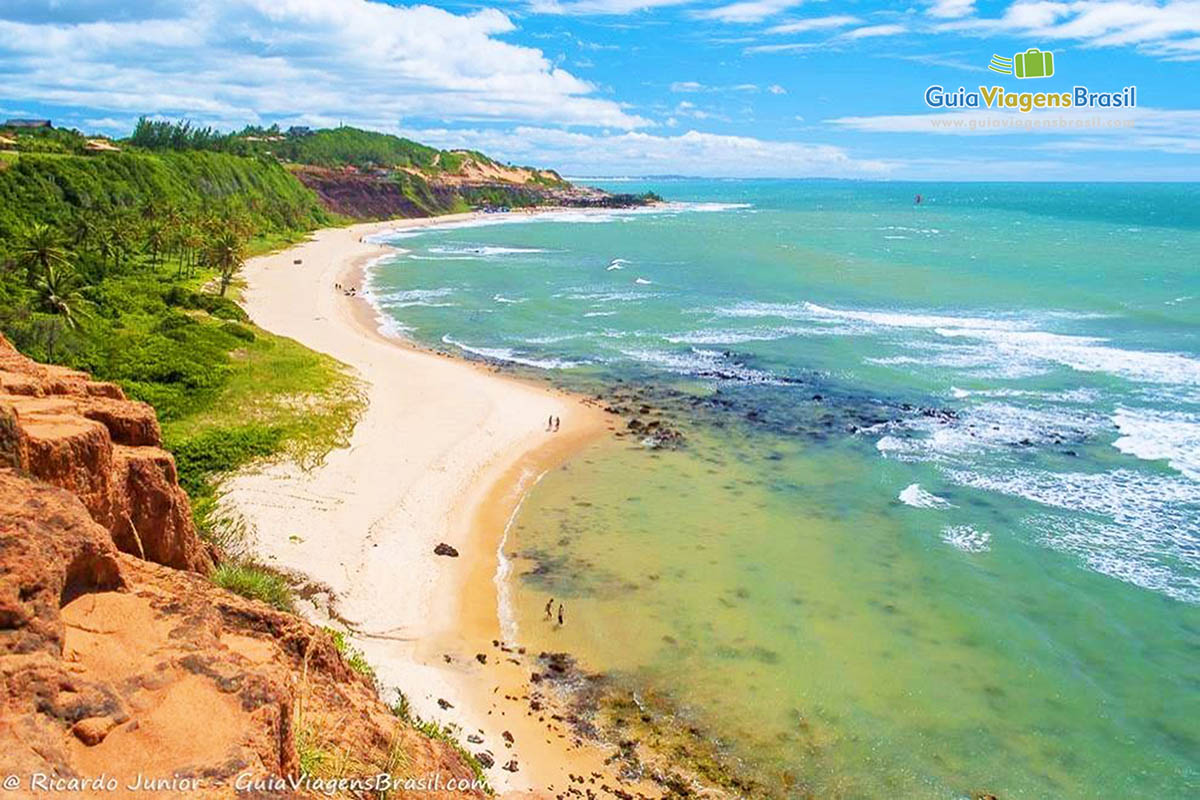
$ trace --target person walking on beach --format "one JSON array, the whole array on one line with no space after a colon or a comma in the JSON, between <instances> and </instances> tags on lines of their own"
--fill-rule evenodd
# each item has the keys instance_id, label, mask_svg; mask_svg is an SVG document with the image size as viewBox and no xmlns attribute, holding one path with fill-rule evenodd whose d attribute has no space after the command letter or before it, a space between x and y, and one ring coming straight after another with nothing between
<instances>
[{"instance_id":1,"label":"person walking on beach","mask_svg":"<svg viewBox=\"0 0 1200 800\"><path fill-rule=\"evenodd\" d=\"M557 617L558 625L561 626L564 624L564 607L562 603L559 603Z\"/></svg>"},{"instance_id":2,"label":"person walking on beach","mask_svg":"<svg viewBox=\"0 0 1200 800\"><path fill-rule=\"evenodd\" d=\"M553 430L554 416L550 415L548 419L546 430L551 431Z\"/></svg>"},{"instance_id":3,"label":"person walking on beach","mask_svg":"<svg viewBox=\"0 0 1200 800\"><path fill-rule=\"evenodd\" d=\"M560 418L556 416L554 418L554 430L556 433L559 429L560 425Z\"/></svg>"},{"instance_id":4,"label":"person walking on beach","mask_svg":"<svg viewBox=\"0 0 1200 800\"><path fill-rule=\"evenodd\" d=\"M545 607L545 618L548 620L552 618L552 614L554 601L554 597L550 597Z\"/></svg>"}]
</instances>

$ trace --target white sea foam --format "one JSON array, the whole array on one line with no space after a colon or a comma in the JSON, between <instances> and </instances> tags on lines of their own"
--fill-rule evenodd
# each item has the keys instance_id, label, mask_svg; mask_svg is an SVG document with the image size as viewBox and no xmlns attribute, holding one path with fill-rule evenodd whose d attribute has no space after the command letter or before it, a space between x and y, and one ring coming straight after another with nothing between
<instances>
[{"instance_id":1,"label":"white sea foam","mask_svg":"<svg viewBox=\"0 0 1200 800\"><path fill-rule=\"evenodd\" d=\"M507 304L518 304L526 302L528 298L509 298L499 294L494 294L493 299L495 302Z\"/></svg>"},{"instance_id":2,"label":"white sea foam","mask_svg":"<svg viewBox=\"0 0 1200 800\"><path fill-rule=\"evenodd\" d=\"M771 303L745 302L713 310L718 316L842 322L858 325L845 333L870 334L879 329L914 329L930 332L948 341L905 341L902 345L921 351L919 356L896 355L871 358L867 362L886 366L925 365L971 370L976 374L1015 378L1042 374L1056 364L1083 372L1100 372L1138 382L1200 386L1200 360L1183 353L1127 349L1111 345L1107 338L1047 332L1036 328L1040 320L1090 318L1096 315L1049 311L1025 318L1010 315L974 316L832 308L812 303Z\"/></svg>"},{"instance_id":3,"label":"white sea foam","mask_svg":"<svg viewBox=\"0 0 1200 800\"><path fill-rule=\"evenodd\" d=\"M492 348L469 345L458 341L447 334L442 337L442 342L454 346L463 351L488 359L508 362L545 370L564 369L579 366L580 362L550 358L535 358L521 355L509 348Z\"/></svg>"},{"instance_id":4,"label":"white sea foam","mask_svg":"<svg viewBox=\"0 0 1200 800\"><path fill-rule=\"evenodd\" d=\"M618 313L615 311L589 311L591 312L586 312L581 316L586 317L595 317L612 316Z\"/></svg>"},{"instance_id":5,"label":"white sea foam","mask_svg":"<svg viewBox=\"0 0 1200 800\"><path fill-rule=\"evenodd\" d=\"M954 507L948 501L921 488L918 483L913 483L899 493L898 498L902 503L915 508L930 509L937 509Z\"/></svg>"},{"instance_id":6,"label":"white sea foam","mask_svg":"<svg viewBox=\"0 0 1200 800\"><path fill-rule=\"evenodd\" d=\"M589 291L582 290L567 294L560 294L554 296L574 300L584 300L596 303L639 301L656 296L642 291Z\"/></svg>"},{"instance_id":7,"label":"white sea foam","mask_svg":"<svg viewBox=\"0 0 1200 800\"><path fill-rule=\"evenodd\" d=\"M650 280L640 277L639 277L634 280L634 284L643 285L649 285L652 283Z\"/></svg>"},{"instance_id":8,"label":"white sea foam","mask_svg":"<svg viewBox=\"0 0 1200 800\"><path fill-rule=\"evenodd\" d=\"M886 434L875 444L880 453L904 461L957 461L960 457L1020 446L1053 444L1081 440L1109 427L1108 417L1090 411L1058 408L1047 409L1029 408L996 402L986 402L963 409L955 419L936 416L920 416L887 426Z\"/></svg>"},{"instance_id":9,"label":"white sea foam","mask_svg":"<svg viewBox=\"0 0 1200 800\"><path fill-rule=\"evenodd\" d=\"M511 581L512 563L506 552L511 529L531 489L538 484L547 472L536 473L526 468L522 473L517 485L517 491L520 498L506 522L502 536L497 545L497 567L494 577L494 582L497 592L499 624L503 640L510 644L515 643L519 636L519 631L514 604L512 600Z\"/></svg>"},{"instance_id":10,"label":"white sea foam","mask_svg":"<svg viewBox=\"0 0 1200 800\"><path fill-rule=\"evenodd\" d=\"M715 372L729 375L733 379L745 382L778 385L782 383L777 377L768 372L747 367L730 362L724 354L718 351L692 348L687 352L632 348L621 351L623 355L630 359L678 374L691 375L700 375Z\"/></svg>"},{"instance_id":11,"label":"white sea foam","mask_svg":"<svg viewBox=\"0 0 1200 800\"><path fill-rule=\"evenodd\" d=\"M942 529L941 536L943 541L965 552L976 553L986 552L990 550L991 534L977 529L969 525L959 525L955 526L947 526Z\"/></svg>"},{"instance_id":12,"label":"white sea foam","mask_svg":"<svg viewBox=\"0 0 1200 800\"><path fill-rule=\"evenodd\" d=\"M1040 331L1007 330L966 325L962 327L937 327L935 332L944 337L982 340L995 348L1002 359L1016 363L1033 361L1052 362L1085 372L1100 372L1136 381L1170 384L1200 385L1200 360L1178 353L1155 351L1131 350L1109 346L1104 338L1057 334Z\"/></svg>"},{"instance_id":13,"label":"white sea foam","mask_svg":"<svg viewBox=\"0 0 1200 800\"><path fill-rule=\"evenodd\" d=\"M1146 539L1137 531L1121 525L1089 517L1072 517L1048 513L1031 515L1021 521L1036 534L1041 543L1051 548L1077 556L1088 568L1105 575L1185 602L1200 604L1200 575L1194 559L1189 563L1157 549L1160 545L1154 538Z\"/></svg>"},{"instance_id":14,"label":"white sea foam","mask_svg":"<svg viewBox=\"0 0 1200 800\"><path fill-rule=\"evenodd\" d=\"M459 256L479 256L484 257L504 255L546 253L546 249L536 248L510 247L499 246L436 246L427 248L429 253L443 254Z\"/></svg>"},{"instance_id":15,"label":"white sea foam","mask_svg":"<svg viewBox=\"0 0 1200 800\"><path fill-rule=\"evenodd\" d=\"M458 304L450 302L438 302L439 298L449 297L454 294L455 289L447 287L433 289L419 289L399 290L381 293L372 293L371 298L373 302L385 309L403 308L416 306L431 307L452 307Z\"/></svg>"},{"instance_id":16,"label":"white sea foam","mask_svg":"<svg viewBox=\"0 0 1200 800\"><path fill-rule=\"evenodd\" d=\"M1111 420L1122 434L1112 445L1121 452L1144 460L1165 461L1173 468L1193 480L1200 481L1200 416L1178 412L1170 412L1147 409L1118 408Z\"/></svg>"},{"instance_id":17,"label":"white sea foam","mask_svg":"<svg viewBox=\"0 0 1200 800\"><path fill-rule=\"evenodd\" d=\"M639 217L659 215L675 215L683 213L735 211L750 208L749 204L737 203L671 202L639 207L615 209L567 209L548 212L481 215L469 219L446 222L414 228L402 228L385 231L372 237L372 241L387 242L418 237L434 232L496 226L501 225L562 223L575 224L599 224L628 221Z\"/></svg>"},{"instance_id":18,"label":"white sea foam","mask_svg":"<svg viewBox=\"0 0 1200 800\"><path fill-rule=\"evenodd\" d=\"M813 329L790 326L792 327L765 328L744 330L699 330L662 336L665 341L678 344L736 344L754 341L771 341L811 333Z\"/></svg>"}]
</instances>

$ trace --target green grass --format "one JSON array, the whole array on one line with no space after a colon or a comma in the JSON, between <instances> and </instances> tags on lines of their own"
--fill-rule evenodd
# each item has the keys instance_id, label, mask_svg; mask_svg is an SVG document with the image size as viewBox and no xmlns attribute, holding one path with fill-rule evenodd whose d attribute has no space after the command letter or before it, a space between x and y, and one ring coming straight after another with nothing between
<instances>
[{"instance_id":1,"label":"green grass","mask_svg":"<svg viewBox=\"0 0 1200 800\"><path fill-rule=\"evenodd\" d=\"M280 575L265 569L248 564L237 564L227 563L219 566L212 575L213 582L219 586L244 597L261 601L281 611L292 612L294 608L292 592L286 581Z\"/></svg>"},{"instance_id":2,"label":"green grass","mask_svg":"<svg viewBox=\"0 0 1200 800\"><path fill-rule=\"evenodd\" d=\"M483 786L486 793L492 794L483 766L474 755L467 750L458 739L457 730L451 726L444 726L437 722L423 720L412 713L408 698L403 691L396 689L397 698L391 708L394 715L426 738L443 741L452 747L472 771L475 778Z\"/></svg>"},{"instance_id":3,"label":"green grass","mask_svg":"<svg viewBox=\"0 0 1200 800\"><path fill-rule=\"evenodd\" d=\"M336 648L350 668L358 674L365 676L374 681L376 677L374 670L367 661L362 651L350 644L347 640L344 632L329 628L325 628L326 632L330 635Z\"/></svg>"}]
</instances>

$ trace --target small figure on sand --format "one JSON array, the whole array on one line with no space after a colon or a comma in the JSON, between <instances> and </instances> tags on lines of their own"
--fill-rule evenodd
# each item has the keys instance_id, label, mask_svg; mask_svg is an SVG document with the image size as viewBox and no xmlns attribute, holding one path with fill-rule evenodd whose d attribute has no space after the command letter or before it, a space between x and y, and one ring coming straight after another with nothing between
<instances>
[{"instance_id":1,"label":"small figure on sand","mask_svg":"<svg viewBox=\"0 0 1200 800\"><path fill-rule=\"evenodd\" d=\"M548 418L546 430L551 431L553 430L554 420L554 416L549 414Z\"/></svg>"},{"instance_id":2,"label":"small figure on sand","mask_svg":"<svg viewBox=\"0 0 1200 800\"><path fill-rule=\"evenodd\" d=\"M550 597L545 607L545 619L551 619L553 610L554 598Z\"/></svg>"},{"instance_id":3,"label":"small figure on sand","mask_svg":"<svg viewBox=\"0 0 1200 800\"><path fill-rule=\"evenodd\" d=\"M557 415L554 418L554 423L553 427L554 433L558 431L560 427L560 419Z\"/></svg>"},{"instance_id":4,"label":"small figure on sand","mask_svg":"<svg viewBox=\"0 0 1200 800\"><path fill-rule=\"evenodd\" d=\"M564 623L564 607L562 603L559 603L558 607L557 616L557 621L559 626L562 626Z\"/></svg>"}]
</instances>

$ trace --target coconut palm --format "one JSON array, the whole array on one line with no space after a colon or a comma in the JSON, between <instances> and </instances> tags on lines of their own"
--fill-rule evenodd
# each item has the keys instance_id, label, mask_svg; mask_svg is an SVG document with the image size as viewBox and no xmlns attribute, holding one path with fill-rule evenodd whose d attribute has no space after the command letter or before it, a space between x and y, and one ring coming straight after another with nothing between
<instances>
[{"instance_id":1,"label":"coconut palm","mask_svg":"<svg viewBox=\"0 0 1200 800\"><path fill-rule=\"evenodd\" d=\"M152 269L157 269L161 254L168 244L168 230L164 224L156 220L152 220L148 225L145 231L145 246L150 252Z\"/></svg>"},{"instance_id":2,"label":"coconut palm","mask_svg":"<svg viewBox=\"0 0 1200 800\"><path fill-rule=\"evenodd\" d=\"M246 255L245 244L235 231L227 230L220 233L208 246L205 253L207 266L217 269L220 276L220 295L224 296L230 283L236 275L244 266Z\"/></svg>"},{"instance_id":3,"label":"coconut palm","mask_svg":"<svg viewBox=\"0 0 1200 800\"><path fill-rule=\"evenodd\" d=\"M60 264L49 264L37 279L36 284L40 305L46 312L59 315L68 328L75 329L87 301L79 291L81 280L68 264L64 262Z\"/></svg>"},{"instance_id":4,"label":"coconut palm","mask_svg":"<svg viewBox=\"0 0 1200 800\"><path fill-rule=\"evenodd\" d=\"M39 275L43 274L49 267L67 264L68 254L63 247L61 238L57 230L43 223L35 223L27 228L16 252L16 262L25 268L27 282L32 285Z\"/></svg>"}]
</instances>

